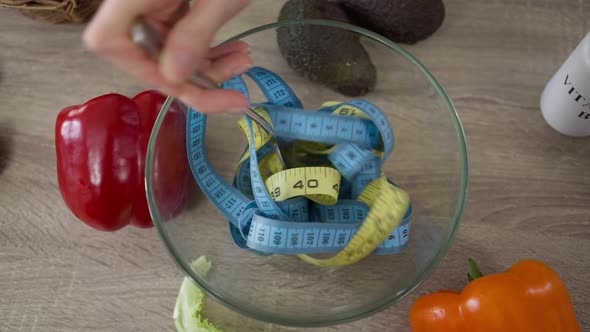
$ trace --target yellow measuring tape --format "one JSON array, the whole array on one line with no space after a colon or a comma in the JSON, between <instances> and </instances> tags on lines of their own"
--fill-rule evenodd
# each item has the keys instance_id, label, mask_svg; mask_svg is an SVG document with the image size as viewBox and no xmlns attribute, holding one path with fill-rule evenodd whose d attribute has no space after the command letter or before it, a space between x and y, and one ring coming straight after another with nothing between
<instances>
[{"instance_id":1,"label":"yellow measuring tape","mask_svg":"<svg viewBox=\"0 0 590 332\"><path fill-rule=\"evenodd\" d=\"M320 204L327 205L332 205L337 203L341 177L339 172L334 168L322 166L317 167L307 167L293 168L281 171L269 177L265 182L266 187L274 201L281 201L298 196L304 196Z\"/></svg>"},{"instance_id":2,"label":"yellow measuring tape","mask_svg":"<svg viewBox=\"0 0 590 332\"><path fill-rule=\"evenodd\" d=\"M326 259L317 259L305 254L297 255L303 260L307 262L318 266L331 267L343 266L352 264L371 254L389 235L400 223L404 216L409 206L409 197L406 192L390 184L385 177L380 177L372 181L365 189L360 196L359 200L367 204L370 208L369 213L358 231L345 248L333 257Z\"/></svg>"},{"instance_id":3,"label":"yellow measuring tape","mask_svg":"<svg viewBox=\"0 0 590 332\"><path fill-rule=\"evenodd\" d=\"M253 122L254 136L255 146L257 150L272 139L270 135L255 122ZM243 131L246 136L248 144L249 146L251 141L251 134L246 120L243 116L238 122L238 127ZM253 109L264 118L268 123L272 123L271 119L266 111L258 107ZM237 167L239 167L241 163L248 159L250 156L250 151L248 148L238 163Z\"/></svg>"},{"instance_id":4,"label":"yellow measuring tape","mask_svg":"<svg viewBox=\"0 0 590 332\"><path fill-rule=\"evenodd\" d=\"M306 254L296 255L304 261L317 266L332 267L350 265L371 254L391 233L400 224L408 209L410 201L409 196L405 191L389 183L382 172L380 177L370 182L357 199L368 205L370 209L367 216L358 230L344 249L331 258L323 259L314 258ZM284 169L276 153L272 152L259 162L259 166L265 185L273 200L282 201L299 196L303 196L320 204L328 205L337 204L341 178L340 174L334 167L320 166L308 166ZM293 144L293 154L298 152L319 155L327 155L332 152L334 146L317 142L298 141ZM334 110L332 114L365 118L370 118L367 114L355 107L348 105L344 105ZM257 150L273 138L255 123L253 123L255 148ZM238 121L238 125L251 142L249 127L244 117ZM254 109L270 123L272 123L266 111L260 108ZM248 149L239 162L238 166L250 157ZM322 107L332 106L340 102L325 102ZM297 159L297 155L293 157L284 155L284 159ZM382 151L372 151L381 157Z\"/></svg>"}]
</instances>

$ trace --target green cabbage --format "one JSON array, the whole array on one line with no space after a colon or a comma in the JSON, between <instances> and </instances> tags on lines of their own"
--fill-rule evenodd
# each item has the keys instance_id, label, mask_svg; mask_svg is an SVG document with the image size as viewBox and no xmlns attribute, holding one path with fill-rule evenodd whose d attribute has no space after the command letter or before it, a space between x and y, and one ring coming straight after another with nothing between
<instances>
[{"instance_id":1,"label":"green cabbage","mask_svg":"<svg viewBox=\"0 0 590 332\"><path fill-rule=\"evenodd\" d=\"M173 316L175 323L178 332L224 332L217 328L206 319L201 316L201 312L203 304L204 293L189 279L185 277L182 283L174 309ZM200 275L206 275L211 266L211 261L207 260L203 255L191 263L193 269Z\"/></svg>"}]
</instances>

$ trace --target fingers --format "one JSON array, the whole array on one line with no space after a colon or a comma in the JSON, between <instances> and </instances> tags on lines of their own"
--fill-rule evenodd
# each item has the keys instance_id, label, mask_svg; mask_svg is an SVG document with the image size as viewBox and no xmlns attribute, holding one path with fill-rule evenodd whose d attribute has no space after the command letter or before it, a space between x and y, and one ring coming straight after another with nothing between
<instances>
[{"instance_id":1,"label":"fingers","mask_svg":"<svg viewBox=\"0 0 590 332\"><path fill-rule=\"evenodd\" d=\"M220 89L212 90L204 90L188 86L186 90L180 91L177 95L180 100L198 110L199 112L206 113L235 112L244 111L248 106L247 100L240 92L233 90L224 90Z\"/></svg>"},{"instance_id":2,"label":"fingers","mask_svg":"<svg viewBox=\"0 0 590 332\"><path fill-rule=\"evenodd\" d=\"M207 65L203 67L203 72L216 82L222 82L231 78L234 76L241 74L250 69L252 65L250 57L238 51L220 57L211 62Z\"/></svg>"},{"instance_id":3,"label":"fingers","mask_svg":"<svg viewBox=\"0 0 590 332\"><path fill-rule=\"evenodd\" d=\"M233 41L231 42L225 43L218 46L210 49L206 57L209 59L215 59L226 55L231 53L238 52L246 54L250 54L250 46L246 42L242 41Z\"/></svg>"},{"instance_id":4,"label":"fingers","mask_svg":"<svg viewBox=\"0 0 590 332\"><path fill-rule=\"evenodd\" d=\"M132 41L130 34L131 28L137 18L148 15L153 12L163 15L179 15L176 7L180 8L184 5L182 0L174 1L140 0L105 0L84 32L83 39L87 47L110 60L119 67L130 72L135 77L144 82L157 87L171 89L171 85L167 84L159 72L158 64L146 55L142 49Z\"/></svg>"},{"instance_id":5,"label":"fingers","mask_svg":"<svg viewBox=\"0 0 590 332\"><path fill-rule=\"evenodd\" d=\"M122 43L133 47L130 33L131 29L136 20L143 16L152 17L152 13L156 13L161 19L165 13L173 19L173 15L178 15L178 8L182 7L184 1L180 0L169 1L147 0L105 0L84 32L83 38L86 45L91 49L101 54L108 54L113 48L120 47Z\"/></svg>"},{"instance_id":6,"label":"fingers","mask_svg":"<svg viewBox=\"0 0 590 332\"><path fill-rule=\"evenodd\" d=\"M187 79L202 63L209 49L209 45L215 32L227 21L248 4L249 0L199 0L191 9L188 14L181 19L170 32L166 41L161 60L161 68L163 76L170 82L181 82Z\"/></svg>"},{"instance_id":7,"label":"fingers","mask_svg":"<svg viewBox=\"0 0 590 332\"><path fill-rule=\"evenodd\" d=\"M248 107L248 100L240 93L233 90L205 90L197 89L193 86L182 86L173 92L183 101L204 113L210 113L228 111L242 111ZM213 60L207 59L202 67L203 72L216 82L222 82L227 80L246 71L252 67L251 59L248 54L243 53L243 46L236 44L238 47L232 46L227 48L213 49L207 57L211 57L211 54L215 55L224 54L219 51L232 51Z\"/></svg>"},{"instance_id":8,"label":"fingers","mask_svg":"<svg viewBox=\"0 0 590 332\"><path fill-rule=\"evenodd\" d=\"M202 112L218 112L245 109L248 105L246 98L236 91L222 90L203 90L184 81L201 64L205 66L204 71L216 81L221 82L250 68L249 47L245 42L231 42L212 48L208 48L213 35L221 25L248 3L243 0L201 0L182 18L176 23L187 9L185 0L105 0L97 13L84 32L83 38L87 47L112 61L117 66L130 73L139 80L157 88L165 93L176 97ZM180 55L186 62L173 62L173 66L182 68L182 80L170 81L162 74L162 68L167 62L162 60L162 65L150 57L137 45L131 39L131 28L138 18L143 18L147 22L165 34L170 30L166 44L169 60Z\"/></svg>"}]
</instances>

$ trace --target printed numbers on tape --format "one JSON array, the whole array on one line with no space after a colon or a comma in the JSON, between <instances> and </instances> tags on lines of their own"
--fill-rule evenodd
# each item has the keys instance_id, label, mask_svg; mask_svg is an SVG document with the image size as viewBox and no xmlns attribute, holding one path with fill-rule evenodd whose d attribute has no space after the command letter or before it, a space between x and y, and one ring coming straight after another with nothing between
<instances>
[{"instance_id":1,"label":"printed numbers on tape","mask_svg":"<svg viewBox=\"0 0 590 332\"><path fill-rule=\"evenodd\" d=\"M299 169L276 167L277 159L268 157L275 153L268 146L264 131L248 117L241 119L239 124L248 138L248 146L237 169L233 185L224 180L211 166L205 150L206 115L190 109L187 125L187 151L193 176L207 197L229 221L232 237L239 247L261 254L296 254L302 259L312 264L326 266L340 266L353 263L370 254L391 254L401 252L408 244L412 211L407 194L387 180L381 172L381 162L390 155L393 149L393 132L384 114L374 104L361 100L326 104L318 111L305 111L292 89L277 75L265 69L256 67L246 73L264 93L268 101L257 105L257 111L269 119L280 142L304 141L333 147L326 160L331 166L310 165ZM248 89L243 79L238 76L223 83L222 88L238 90L249 98ZM331 259L319 260L306 255L316 253L337 253ZM263 165L272 172L263 176L260 169ZM324 171L324 175L308 176L311 171ZM392 202L398 202L392 210Z\"/></svg>"}]
</instances>

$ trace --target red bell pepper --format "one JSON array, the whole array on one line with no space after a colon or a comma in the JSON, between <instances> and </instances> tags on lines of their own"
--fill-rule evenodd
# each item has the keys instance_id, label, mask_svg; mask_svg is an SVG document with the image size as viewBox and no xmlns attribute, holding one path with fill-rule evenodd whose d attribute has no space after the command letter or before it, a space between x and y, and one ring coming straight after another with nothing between
<instances>
[{"instance_id":1,"label":"red bell pepper","mask_svg":"<svg viewBox=\"0 0 590 332\"><path fill-rule=\"evenodd\" d=\"M168 219L181 213L188 200L191 188L191 173L186 155L186 113L178 107L177 102L173 102L168 109L167 113L160 127L157 142L154 146L153 181L153 188L155 199L158 204L158 211L163 219ZM140 159L144 161L150 135L158 115L166 100L166 96L152 90L143 92L132 98L138 106L140 111L140 120L143 130L141 142L142 146ZM147 201L144 194L141 205L145 204L143 211L147 211ZM141 167L142 177L144 177L145 167Z\"/></svg>"},{"instance_id":2,"label":"red bell pepper","mask_svg":"<svg viewBox=\"0 0 590 332\"><path fill-rule=\"evenodd\" d=\"M95 229L106 231L116 231L130 224L137 227L146 228L153 226L147 204L144 181L146 154L149 137L158 114L166 97L155 91L145 91L132 99L118 94L107 94L90 100L83 104L64 108L57 117L55 129L55 138L57 161L57 172L60 192L66 204L76 217ZM171 108L162 126L158 140L158 146L166 145L156 150L154 162L154 190L159 210L168 217L178 214L186 204L190 175L184 146L185 114L181 110Z\"/></svg>"}]
</instances>

